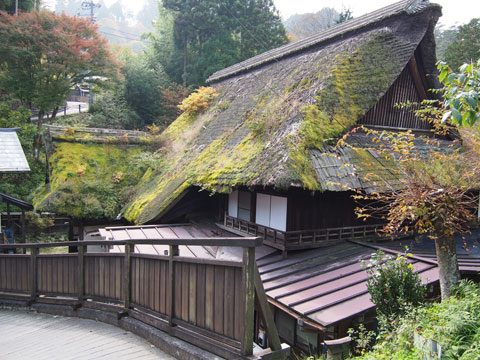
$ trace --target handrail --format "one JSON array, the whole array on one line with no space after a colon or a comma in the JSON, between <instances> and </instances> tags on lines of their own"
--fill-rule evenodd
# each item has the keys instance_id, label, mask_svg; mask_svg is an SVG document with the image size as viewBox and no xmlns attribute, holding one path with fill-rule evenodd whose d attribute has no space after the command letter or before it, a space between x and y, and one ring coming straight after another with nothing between
<instances>
[{"instance_id":1,"label":"handrail","mask_svg":"<svg viewBox=\"0 0 480 360\"><path fill-rule=\"evenodd\" d=\"M4 244L0 244L0 249L25 248L46 248L51 247L74 246L105 245L111 246L112 245L171 245L176 246L180 245L199 246L228 246L244 248L257 247L263 244L263 237L246 237L242 238L236 237L203 237L201 238L180 239L178 238L151 239L108 240L94 240L74 241L43 243L26 243Z\"/></svg>"}]
</instances>

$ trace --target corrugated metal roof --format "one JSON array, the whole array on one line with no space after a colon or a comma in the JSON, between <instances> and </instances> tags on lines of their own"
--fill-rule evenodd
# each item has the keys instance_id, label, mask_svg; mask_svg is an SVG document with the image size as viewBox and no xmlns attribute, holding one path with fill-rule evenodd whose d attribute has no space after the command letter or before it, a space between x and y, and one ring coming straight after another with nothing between
<instances>
[{"instance_id":1,"label":"corrugated metal roof","mask_svg":"<svg viewBox=\"0 0 480 360\"><path fill-rule=\"evenodd\" d=\"M0 173L5 172L23 172L30 171L30 168L24 153L16 132L19 129L0 129Z\"/></svg>"},{"instance_id":2,"label":"corrugated metal roof","mask_svg":"<svg viewBox=\"0 0 480 360\"><path fill-rule=\"evenodd\" d=\"M374 245L347 242L328 249L318 249L297 252L283 259L279 251L259 259L257 263L264 287L268 297L297 314L299 318L307 319L322 326L327 327L355 315L360 314L376 307L371 301L366 284L368 275L361 265L361 260L369 261L376 249ZM435 257L430 255L425 257L414 256L408 260L419 274L421 280L425 285L439 281L439 273ZM480 270L480 259L460 257L460 270L464 272ZM403 252L396 250L399 242L393 242L381 246L393 254L398 254ZM392 249L387 248L392 244Z\"/></svg>"},{"instance_id":3,"label":"corrugated metal roof","mask_svg":"<svg viewBox=\"0 0 480 360\"><path fill-rule=\"evenodd\" d=\"M212 237L218 235L213 233L211 228L203 227L187 224L182 224L178 225L162 225L140 226L112 227L108 227L103 229L99 229L100 234L105 240L154 239L175 238L192 239L192 246L179 246L179 256L194 257L212 259L216 258L217 248L215 247L193 246L194 238L199 237ZM168 254L169 245L135 245L135 253L158 255L163 255ZM124 252L124 246L113 246L112 252Z\"/></svg>"},{"instance_id":4,"label":"corrugated metal roof","mask_svg":"<svg viewBox=\"0 0 480 360\"><path fill-rule=\"evenodd\" d=\"M375 24L385 19L399 14L403 12L405 13L412 14L419 12L430 6L439 6L435 4L432 4L425 0L403 0L377 10L342 23L320 32L314 35L266 52L219 71L210 76L207 82L214 82L233 75L279 59L286 56L294 54L314 46L318 46L328 41L338 37L343 37L362 28Z\"/></svg>"}]
</instances>

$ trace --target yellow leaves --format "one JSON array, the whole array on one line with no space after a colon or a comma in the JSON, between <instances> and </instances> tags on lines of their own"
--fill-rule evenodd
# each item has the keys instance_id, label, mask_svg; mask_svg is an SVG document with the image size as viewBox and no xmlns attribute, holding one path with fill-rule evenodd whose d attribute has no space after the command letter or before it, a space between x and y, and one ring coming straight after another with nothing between
<instances>
[{"instance_id":1,"label":"yellow leaves","mask_svg":"<svg viewBox=\"0 0 480 360\"><path fill-rule=\"evenodd\" d=\"M204 112L208 109L213 99L219 95L214 88L210 87L201 87L197 89L185 99L182 102L178 107L183 111L189 114L195 114Z\"/></svg>"},{"instance_id":2,"label":"yellow leaves","mask_svg":"<svg viewBox=\"0 0 480 360\"><path fill-rule=\"evenodd\" d=\"M120 172L112 174L112 181L117 184L119 184L122 180L124 177L124 173L120 171Z\"/></svg>"},{"instance_id":3,"label":"yellow leaves","mask_svg":"<svg viewBox=\"0 0 480 360\"><path fill-rule=\"evenodd\" d=\"M82 176L85 173L86 167L85 165L81 164L77 167L76 172L76 173L78 176Z\"/></svg>"}]
</instances>

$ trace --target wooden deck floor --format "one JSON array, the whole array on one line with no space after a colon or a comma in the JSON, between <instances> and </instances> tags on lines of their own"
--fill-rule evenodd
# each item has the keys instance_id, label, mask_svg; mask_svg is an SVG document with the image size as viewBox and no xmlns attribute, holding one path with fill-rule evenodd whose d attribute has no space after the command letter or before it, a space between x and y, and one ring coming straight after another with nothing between
<instances>
[{"instance_id":1,"label":"wooden deck floor","mask_svg":"<svg viewBox=\"0 0 480 360\"><path fill-rule=\"evenodd\" d=\"M34 359L38 360L49 359L100 359L104 360L111 359L119 360L126 359L174 359L138 336L114 326L91 320L71 318L19 311L0 309L0 359L4 360L19 359Z\"/></svg>"}]
</instances>

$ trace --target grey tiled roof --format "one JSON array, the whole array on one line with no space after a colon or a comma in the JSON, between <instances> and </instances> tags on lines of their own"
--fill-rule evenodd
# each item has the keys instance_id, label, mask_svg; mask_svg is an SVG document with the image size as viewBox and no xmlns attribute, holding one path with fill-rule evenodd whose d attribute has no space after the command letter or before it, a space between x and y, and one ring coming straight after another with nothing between
<instances>
[{"instance_id":1,"label":"grey tiled roof","mask_svg":"<svg viewBox=\"0 0 480 360\"><path fill-rule=\"evenodd\" d=\"M377 10L342 23L308 37L265 52L254 57L216 72L206 81L214 82L238 73L244 72L256 67L282 58L328 42L336 38L341 38L349 35L363 28L375 25L388 18L402 13L413 14L423 11L425 8L439 5L430 3L428 0L403 0Z\"/></svg>"},{"instance_id":2,"label":"grey tiled roof","mask_svg":"<svg viewBox=\"0 0 480 360\"><path fill-rule=\"evenodd\" d=\"M0 129L0 173L5 172L23 172L30 171L30 168L17 135L16 129Z\"/></svg>"}]
</instances>

